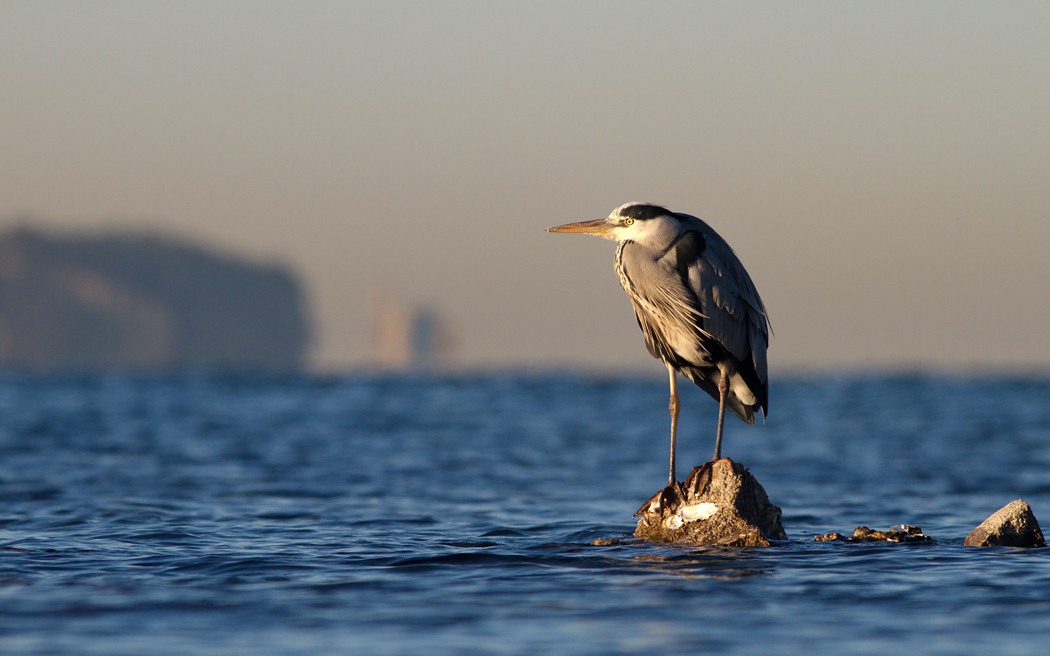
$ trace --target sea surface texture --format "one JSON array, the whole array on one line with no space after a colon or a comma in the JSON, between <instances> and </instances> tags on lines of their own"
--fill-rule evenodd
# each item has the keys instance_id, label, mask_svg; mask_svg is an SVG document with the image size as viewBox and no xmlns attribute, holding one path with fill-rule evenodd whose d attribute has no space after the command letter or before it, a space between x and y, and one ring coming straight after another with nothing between
<instances>
[{"instance_id":1,"label":"sea surface texture","mask_svg":"<svg viewBox=\"0 0 1050 656\"><path fill-rule=\"evenodd\" d=\"M751 427L729 417L723 454L747 466L782 510L788 540L768 548L699 548L641 543L631 538L634 511L666 482L669 423L665 380L556 374L443 377L247 378L204 375L52 378L0 375L0 654L897 654L1042 654L1050 644L1050 549L964 548L965 534L1006 503L1023 497L1050 530L1050 378L849 376L778 379L771 385L769 418ZM712 452L717 405L696 388L683 386L678 478ZM899 523L922 526L934 544L814 542L813 536L863 525L882 530Z\"/></svg>"}]
</instances>

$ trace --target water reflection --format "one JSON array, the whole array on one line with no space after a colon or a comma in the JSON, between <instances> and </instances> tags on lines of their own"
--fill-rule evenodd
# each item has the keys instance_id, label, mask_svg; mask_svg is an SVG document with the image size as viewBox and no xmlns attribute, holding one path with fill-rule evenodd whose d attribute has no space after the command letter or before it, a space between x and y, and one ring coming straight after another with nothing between
<instances>
[{"instance_id":1,"label":"water reflection","mask_svg":"<svg viewBox=\"0 0 1050 656\"><path fill-rule=\"evenodd\" d=\"M768 557L768 550L776 547L763 548L710 546L686 547L675 545L655 545L639 541L637 548L645 549L647 553L631 555L626 559L632 568L680 579L738 580L773 574L776 569L775 562Z\"/></svg>"}]
</instances>

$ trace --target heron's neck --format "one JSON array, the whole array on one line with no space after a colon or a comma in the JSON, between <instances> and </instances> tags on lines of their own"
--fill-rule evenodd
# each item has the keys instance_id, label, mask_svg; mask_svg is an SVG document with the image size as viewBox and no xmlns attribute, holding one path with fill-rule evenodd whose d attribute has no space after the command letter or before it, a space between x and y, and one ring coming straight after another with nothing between
<instances>
[{"instance_id":1,"label":"heron's neck","mask_svg":"<svg viewBox=\"0 0 1050 656\"><path fill-rule=\"evenodd\" d=\"M623 264L623 253L628 244L632 244L632 240L624 240L619 243L616 252L614 262L614 267L618 278L625 291L633 298L633 285L626 273Z\"/></svg>"}]
</instances>

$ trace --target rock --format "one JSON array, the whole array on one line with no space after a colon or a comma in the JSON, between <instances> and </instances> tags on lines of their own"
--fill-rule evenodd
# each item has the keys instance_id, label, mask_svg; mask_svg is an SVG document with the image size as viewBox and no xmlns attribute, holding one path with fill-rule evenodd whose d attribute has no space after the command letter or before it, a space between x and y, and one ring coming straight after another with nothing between
<instances>
[{"instance_id":1,"label":"rock","mask_svg":"<svg viewBox=\"0 0 1050 656\"><path fill-rule=\"evenodd\" d=\"M677 542L695 545L748 546L770 546L770 540L783 540L788 539L781 524L781 509L771 504L765 491L752 475L740 464L726 458L693 469L684 482L669 486L652 497L635 515L641 515L634 536L654 542Z\"/></svg>"},{"instance_id":2,"label":"rock","mask_svg":"<svg viewBox=\"0 0 1050 656\"><path fill-rule=\"evenodd\" d=\"M1023 547L1042 547L1046 546L1042 532L1029 504L1020 499L1014 501L1000 509L983 522L968 535L963 543L967 546L1000 546Z\"/></svg>"},{"instance_id":3,"label":"rock","mask_svg":"<svg viewBox=\"0 0 1050 656\"><path fill-rule=\"evenodd\" d=\"M836 532L832 532L827 534L813 537L815 541L846 541L850 539L840 533Z\"/></svg>"},{"instance_id":4,"label":"rock","mask_svg":"<svg viewBox=\"0 0 1050 656\"><path fill-rule=\"evenodd\" d=\"M886 532L874 530L864 526L860 526L855 529L852 536L848 537L836 532L814 537L814 541L875 542L879 541L892 542L934 542L931 537L923 533L921 527L900 524L892 527Z\"/></svg>"}]
</instances>

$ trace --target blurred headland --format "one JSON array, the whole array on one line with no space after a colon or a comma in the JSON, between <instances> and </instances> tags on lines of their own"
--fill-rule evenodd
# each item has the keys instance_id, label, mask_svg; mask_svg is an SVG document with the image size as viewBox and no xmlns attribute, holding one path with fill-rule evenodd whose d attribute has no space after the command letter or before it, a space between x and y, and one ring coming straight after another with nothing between
<instances>
[{"instance_id":1,"label":"blurred headland","mask_svg":"<svg viewBox=\"0 0 1050 656\"><path fill-rule=\"evenodd\" d=\"M116 371L151 371L196 368L230 371L291 371L302 367L310 339L309 323L299 283L291 272L279 266L251 262L167 237L127 232L109 232L101 234L62 235L21 227L0 233L0 367L49 372Z\"/></svg>"}]
</instances>

